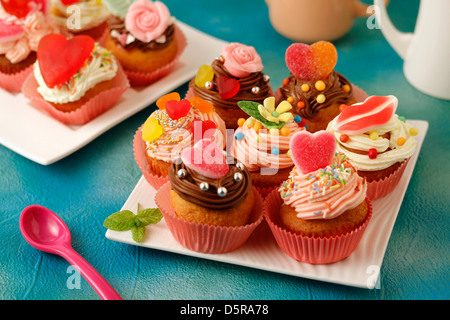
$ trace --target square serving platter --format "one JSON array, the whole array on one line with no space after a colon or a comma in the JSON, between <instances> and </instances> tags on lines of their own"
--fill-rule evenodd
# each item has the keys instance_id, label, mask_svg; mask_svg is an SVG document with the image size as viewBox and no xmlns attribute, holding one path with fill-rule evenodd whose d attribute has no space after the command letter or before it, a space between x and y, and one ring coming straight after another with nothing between
<instances>
[{"instance_id":1,"label":"square serving platter","mask_svg":"<svg viewBox=\"0 0 450 320\"><path fill-rule=\"evenodd\" d=\"M226 42L212 37L177 20L178 25L186 37L188 44L180 59L170 74L145 88L131 88L127 90L115 106L103 114L84 125L80 126L65 125L32 105L21 93L11 93L0 88L0 144L29 159L42 165L49 165L60 160L85 146L96 138L121 122L152 104L161 96L177 88L194 77L199 67L207 61L212 61L219 53Z\"/></svg>"},{"instance_id":2,"label":"square serving platter","mask_svg":"<svg viewBox=\"0 0 450 320\"><path fill-rule=\"evenodd\" d=\"M356 287L372 289L377 286L379 273L392 231L410 180L412 175L424 140L428 129L428 122L419 120L408 120L410 124L419 129L419 133L416 137L417 145L417 150L411 158L397 187L388 195L372 202L373 206L373 216L357 249L347 258L336 263L325 265L314 265L296 261L290 257L279 248L268 226L265 222L259 226L244 245L235 251L224 254L204 254L188 250L176 242L170 232L164 220L155 225L148 226L145 240L140 243L134 242L130 231L120 232L107 230L105 235L107 239L131 245L138 246L227 263L294 276L322 281ZM138 204L143 208L156 208L154 199L156 192L143 177L139 181L123 206L122 210L130 210L135 212Z\"/></svg>"}]
</instances>

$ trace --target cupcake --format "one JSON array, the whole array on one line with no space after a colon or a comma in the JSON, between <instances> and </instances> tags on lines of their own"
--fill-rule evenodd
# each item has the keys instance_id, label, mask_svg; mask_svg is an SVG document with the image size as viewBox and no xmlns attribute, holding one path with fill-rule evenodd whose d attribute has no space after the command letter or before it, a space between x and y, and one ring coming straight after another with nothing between
<instances>
[{"instance_id":1,"label":"cupcake","mask_svg":"<svg viewBox=\"0 0 450 320\"><path fill-rule=\"evenodd\" d=\"M263 65L260 57L253 47L237 43L232 43L223 47L220 57L214 60L211 65L202 65L199 69L195 78L190 81L187 97L194 96L198 96L211 103L215 106L217 112L225 122L228 129L236 129L238 119L247 117L246 113L237 106L237 102L245 100L261 103L268 97L273 95L269 82L271 78L263 73Z\"/></svg>"},{"instance_id":2,"label":"cupcake","mask_svg":"<svg viewBox=\"0 0 450 320\"><path fill-rule=\"evenodd\" d=\"M32 71L32 66L36 60L36 52L40 39L47 34L53 33L58 31L46 14L46 10L41 6L37 6L37 2L30 2L30 7L25 7L21 9L20 7L0 6L0 87L13 92L20 92L23 83L26 78ZM40 7L43 11L39 10Z\"/></svg>"},{"instance_id":3,"label":"cupcake","mask_svg":"<svg viewBox=\"0 0 450 320\"><path fill-rule=\"evenodd\" d=\"M105 47L112 51L123 67L129 78L130 82L133 86L142 86L147 85L166 75L170 72L186 46L186 39L180 30L177 26L166 5L159 1L137 0L128 7L124 4L122 10L127 10L120 16L112 16L108 21L109 29L109 33L105 42Z\"/></svg>"},{"instance_id":4,"label":"cupcake","mask_svg":"<svg viewBox=\"0 0 450 320\"><path fill-rule=\"evenodd\" d=\"M23 93L31 102L44 110L58 120L66 124L81 125L86 123L111 108L129 87L128 80L111 52L100 46L90 36L79 36L69 39L59 34L50 34L41 39L37 52L37 60L34 66L34 71L25 81L23 88Z\"/></svg>"},{"instance_id":5,"label":"cupcake","mask_svg":"<svg viewBox=\"0 0 450 320\"><path fill-rule=\"evenodd\" d=\"M337 142L337 151L345 154L350 160L353 166L358 170L358 174L366 179L368 183L368 196L372 201L386 195L396 187L406 167L408 161L416 149L416 141L414 136L418 134L418 130L410 126L403 118L395 114L398 104L398 99L393 96L371 96L362 103L355 104L344 108L341 114L329 123L327 130L334 134Z\"/></svg>"},{"instance_id":6,"label":"cupcake","mask_svg":"<svg viewBox=\"0 0 450 320\"><path fill-rule=\"evenodd\" d=\"M181 99L179 93L173 92L162 97L156 102L158 109L151 114L142 127L137 130L134 139L134 152L136 161L147 181L156 189L168 181L169 169L173 161L179 158L183 149L193 146L194 143L204 138L209 138L223 149L226 142L226 132L225 125L223 121L214 110L213 106L200 98L194 97L189 100Z\"/></svg>"},{"instance_id":7,"label":"cupcake","mask_svg":"<svg viewBox=\"0 0 450 320\"><path fill-rule=\"evenodd\" d=\"M72 35L87 35L92 37L97 41L101 41L102 36L104 35L108 27L107 20L111 14L106 6L102 2L101 0L51 0L50 13L57 26L60 28L61 32L69 36Z\"/></svg>"},{"instance_id":8,"label":"cupcake","mask_svg":"<svg viewBox=\"0 0 450 320\"><path fill-rule=\"evenodd\" d=\"M179 243L190 250L208 253L223 253L232 251L242 246L254 230L262 222L262 199L257 190L252 187L251 177L245 167L234 158L230 156L226 157L221 147L217 146L211 139L201 139L193 146L183 150L180 158L171 164L169 172L170 181L158 191L155 200L162 213L171 233Z\"/></svg>"},{"instance_id":9,"label":"cupcake","mask_svg":"<svg viewBox=\"0 0 450 320\"><path fill-rule=\"evenodd\" d=\"M289 154L289 141L294 134L305 130L305 124L299 116L295 116L291 113L292 105L286 101L282 102L276 107L274 97L269 97L264 100L262 104L250 101L242 101L238 102L238 106L246 113L247 119L241 118L239 122L239 128L235 131L232 149L233 155L246 166L250 173L254 186L265 196L274 188L279 187L281 183L287 179L294 164Z\"/></svg>"},{"instance_id":10,"label":"cupcake","mask_svg":"<svg viewBox=\"0 0 450 320\"><path fill-rule=\"evenodd\" d=\"M314 132L326 129L329 122L337 116L340 112L339 108L341 104L349 105L357 102L354 97L352 85L344 76L334 70L337 60L337 51L332 43L324 41L320 41L310 46L302 43L294 43L287 49L285 57L287 67L290 71L290 76L283 80L282 86L276 90L275 94L277 101L288 100L293 106L293 112L306 121L308 132Z\"/></svg>"},{"instance_id":11,"label":"cupcake","mask_svg":"<svg viewBox=\"0 0 450 320\"><path fill-rule=\"evenodd\" d=\"M346 155L335 151L336 142L333 135L325 130L313 134L305 131L294 135L290 141L291 152L295 165L289 177L278 190L274 190L265 200L265 216L278 244L288 255L297 260L313 264L323 264L332 263L346 258L356 249L369 221L372 215L372 208L370 200L366 196L367 185L365 179L359 176Z\"/></svg>"}]
</instances>

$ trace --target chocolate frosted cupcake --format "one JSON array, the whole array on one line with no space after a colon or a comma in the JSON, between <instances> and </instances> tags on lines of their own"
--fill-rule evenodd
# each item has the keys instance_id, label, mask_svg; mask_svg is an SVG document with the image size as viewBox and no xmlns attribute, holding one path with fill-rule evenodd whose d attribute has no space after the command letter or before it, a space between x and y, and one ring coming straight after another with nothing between
<instances>
[{"instance_id":1,"label":"chocolate frosted cupcake","mask_svg":"<svg viewBox=\"0 0 450 320\"><path fill-rule=\"evenodd\" d=\"M245 166L232 157L225 157L223 151L209 139L203 139L196 143L193 148L186 149L182 152L181 159L173 163L169 171L169 182L158 191L155 200L162 213L169 228L175 239L184 246L195 251L211 253L220 253L232 251L242 245L262 220L262 199L257 190L252 187L251 177Z\"/></svg>"},{"instance_id":2,"label":"chocolate frosted cupcake","mask_svg":"<svg viewBox=\"0 0 450 320\"><path fill-rule=\"evenodd\" d=\"M231 43L222 49L221 56L214 60L211 65L204 65L200 67L195 78L190 81L189 86L188 97L193 96L198 96L213 104L217 112L225 122L228 129L236 129L238 126L237 122L239 118L245 118L248 116L237 105L237 101L252 101L262 103L265 98L273 95L272 89L270 85L270 77L262 72L263 66L261 59L254 48L237 43Z\"/></svg>"},{"instance_id":3,"label":"chocolate frosted cupcake","mask_svg":"<svg viewBox=\"0 0 450 320\"><path fill-rule=\"evenodd\" d=\"M334 70L335 65L337 61L337 52L334 46L328 42L322 41L310 46L299 43L291 45L286 52L286 63L291 72L290 76L283 80L283 85L274 93L278 101L288 100L293 106L293 112L301 117L306 123L308 132L314 132L326 129L328 123L340 113L340 107L342 103L348 105L356 102L353 92L353 87L347 78Z\"/></svg>"}]
</instances>

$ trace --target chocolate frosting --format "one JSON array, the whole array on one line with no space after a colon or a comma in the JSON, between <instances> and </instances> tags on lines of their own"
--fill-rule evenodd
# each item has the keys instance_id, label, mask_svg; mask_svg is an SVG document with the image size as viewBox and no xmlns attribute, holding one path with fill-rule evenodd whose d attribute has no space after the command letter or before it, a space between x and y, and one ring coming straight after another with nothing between
<instances>
[{"instance_id":1,"label":"chocolate frosting","mask_svg":"<svg viewBox=\"0 0 450 320\"><path fill-rule=\"evenodd\" d=\"M193 91L194 95L203 99L211 103L216 107L231 109L237 108L237 102L245 100L248 101L253 101L262 103L264 99L272 95L272 90L269 84L269 79L265 80L265 76L263 72L256 72L241 78L237 78L231 75L224 67L224 61L220 58L216 58L211 65L215 75L213 81L214 86L212 89L200 88L195 85L195 78L191 80L189 86ZM216 79L221 76L224 76L228 78L233 78L239 81L240 85L240 90L235 96L229 99L222 99L219 94L216 87ZM259 93L253 93L251 89L255 87L259 87Z\"/></svg>"},{"instance_id":2,"label":"chocolate frosting","mask_svg":"<svg viewBox=\"0 0 450 320\"><path fill-rule=\"evenodd\" d=\"M166 37L166 41L164 43L160 43L153 40L148 43L145 43L137 39L131 43L123 47L126 49L132 49L137 48L143 51L161 50L169 46L169 45L173 40L175 36L175 28L174 24L170 24L167 28L163 34ZM108 24L111 31L115 30L120 34L131 34L126 28L124 19L115 16L109 17ZM121 42L117 38L111 37L117 45L123 46Z\"/></svg>"},{"instance_id":3,"label":"chocolate frosting","mask_svg":"<svg viewBox=\"0 0 450 320\"><path fill-rule=\"evenodd\" d=\"M276 95L280 101L285 100L290 97L294 97L293 106L293 112L309 120L315 118L320 110L328 107L335 103L347 103L353 96L353 89L351 83L344 76L334 70L328 77L327 79L321 80L325 83L326 87L325 91L320 91L315 88L316 81L305 81L297 78L291 73L288 84L281 87L277 90ZM325 103L319 103L315 100L319 94L323 94L326 98ZM301 88L303 84L308 84L309 88L310 88L308 92L303 92ZM297 108L298 101L304 101L305 107L301 109ZM343 89L344 84L350 86L350 91L346 92Z\"/></svg>"},{"instance_id":4,"label":"chocolate frosting","mask_svg":"<svg viewBox=\"0 0 450 320\"><path fill-rule=\"evenodd\" d=\"M234 157L228 156L226 161L229 165L229 171L227 175L219 179L212 179L204 176L189 168L179 159L173 163L169 169L169 177L173 190L182 198L187 201L203 207L215 210L226 210L238 206L246 197L252 189L252 184L250 174L244 165L242 170L237 167L237 161ZM217 191L221 186L227 189L226 196L222 197L218 195ZM209 187L207 191L202 191L199 185L203 182L209 183ZM176 173L181 169L186 170L186 175L181 178ZM237 182L234 179L235 173L242 173L242 179Z\"/></svg>"}]
</instances>

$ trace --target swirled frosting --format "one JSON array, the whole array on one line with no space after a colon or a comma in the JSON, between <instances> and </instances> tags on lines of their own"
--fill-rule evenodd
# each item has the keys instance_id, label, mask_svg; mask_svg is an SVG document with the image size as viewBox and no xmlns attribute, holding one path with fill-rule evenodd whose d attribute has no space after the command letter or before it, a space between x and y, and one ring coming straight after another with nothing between
<instances>
[{"instance_id":1,"label":"swirled frosting","mask_svg":"<svg viewBox=\"0 0 450 320\"><path fill-rule=\"evenodd\" d=\"M349 157L351 162L358 171L376 171L385 169L398 162L400 162L412 156L416 148L416 141L411 134L412 127L407 122L400 120L398 115L394 114L390 121L369 132L360 134L350 135L346 142L341 141L342 133L336 130L336 118L329 123L327 129L335 135L337 143L337 151L345 154ZM377 153L376 159L371 159L368 155L370 149L376 149ZM399 139L404 143L399 146ZM375 134L375 139L370 135Z\"/></svg>"},{"instance_id":2,"label":"swirled frosting","mask_svg":"<svg viewBox=\"0 0 450 320\"><path fill-rule=\"evenodd\" d=\"M106 21L111 14L110 13L107 7L97 0L88 0L78 1L76 4L68 6L64 5L60 0L52 0L52 11L51 9L52 17L57 25L72 31L78 32L91 29L98 26ZM71 22L71 17L77 18L79 20Z\"/></svg>"},{"instance_id":3,"label":"swirled frosting","mask_svg":"<svg viewBox=\"0 0 450 320\"><path fill-rule=\"evenodd\" d=\"M226 161L229 165L229 170L228 174L221 178L217 179L212 179L204 176L189 168L180 160L173 163L169 170L169 178L173 189L179 196L187 201L203 207L215 210L226 210L238 206L246 197L252 189L252 184L250 175L245 166L239 165L235 158L228 156ZM226 196L219 196L218 189L222 187L227 189ZM208 190L204 191L199 187L202 182L206 182L209 186ZM176 173L181 169L184 169L186 173L182 178ZM235 180L235 173L241 173L239 181Z\"/></svg>"},{"instance_id":4,"label":"swirled frosting","mask_svg":"<svg viewBox=\"0 0 450 320\"><path fill-rule=\"evenodd\" d=\"M26 59L31 52L36 52L40 39L44 36L51 33L58 33L58 29L53 24L41 11L31 11L25 18L21 19L7 13L0 7L0 19L23 29L23 33L19 39L0 43L0 54L5 56L12 64L16 64Z\"/></svg>"},{"instance_id":5,"label":"swirled frosting","mask_svg":"<svg viewBox=\"0 0 450 320\"><path fill-rule=\"evenodd\" d=\"M289 129L289 135L284 136L280 134L272 135L269 130L264 128L256 132L255 128L245 124L236 130L235 136L240 133L243 134L243 139L235 139L233 145L234 156L246 166L249 171L256 171L262 168L277 169L291 168L294 164L290 156L288 155L290 139L295 133L306 130L298 125L294 120L289 120L283 127Z\"/></svg>"},{"instance_id":6,"label":"swirled frosting","mask_svg":"<svg viewBox=\"0 0 450 320\"><path fill-rule=\"evenodd\" d=\"M158 138L152 141L146 141L146 147L148 156L155 159L167 162L172 162L179 158L182 150L193 145L194 141L193 135L191 131L191 126L194 120L213 121L216 125L216 129L214 134L211 139L223 149L225 146L226 130L224 121L214 111L207 113L203 113L193 107L186 116L176 120L171 119L165 110L158 109L152 113L150 117L154 117L162 127L162 135Z\"/></svg>"},{"instance_id":7,"label":"swirled frosting","mask_svg":"<svg viewBox=\"0 0 450 320\"><path fill-rule=\"evenodd\" d=\"M77 101L83 97L87 91L94 87L99 83L113 79L116 75L118 68L117 62L111 52L95 44L95 46L92 53L78 73L74 75L71 79L61 86L53 88L49 88L46 84L41 73L38 60L34 65L34 75L38 85L38 91L45 100L51 102L60 104Z\"/></svg>"},{"instance_id":8,"label":"swirled frosting","mask_svg":"<svg viewBox=\"0 0 450 320\"><path fill-rule=\"evenodd\" d=\"M271 94L271 88L269 84L269 78L262 72L255 72L241 78L235 78L228 72L224 66L224 61L222 58L218 58L213 61L211 66L214 73L213 86L210 90L205 87L200 88L195 85L195 79L192 79L189 84L189 88L193 90L194 95L203 99L213 104L214 106L227 109L236 109L238 101L252 101L261 102ZM238 80L240 84L240 90L235 96L229 99L222 99L217 90L216 83L217 77L224 76L228 78L233 78ZM260 89L256 92L252 92L252 88L256 88L256 87Z\"/></svg>"},{"instance_id":9,"label":"swirled frosting","mask_svg":"<svg viewBox=\"0 0 450 320\"><path fill-rule=\"evenodd\" d=\"M305 81L294 76L292 73L286 82L277 91L275 95L279 97L279 100L286 100L290 97L294 98L292 104L294 108L293 112L299 115L303 118L310 120L315 118L320 110L328 107L335 103L347 103L353 96L353 91L351 83L341 74L335 71L333 71L326 79L320 80L325 86L323 90L316 89L316 85L317 81ZM324 103L317 99L321 93L325 98ZM298 104L299 102L303 102L303 107L299 109Z\"/></svg>"},{"instance_id":10,"label":"swirled frosting","mask_svg":"<svg viewBox=\"0 0 450 320\"><path fill-rule=\"evenodd\" d=\"M305 174L294 168L291 172L289 179L283 183L279 190L285 205L288 205L295 209L298 217L305 220L324 219L332 219L337 217L346 211L356 207L366 198L367 185L365 179L360 177L344 153L336 153L331 164L325 168Z\"/></svg>"}]
</instances>

